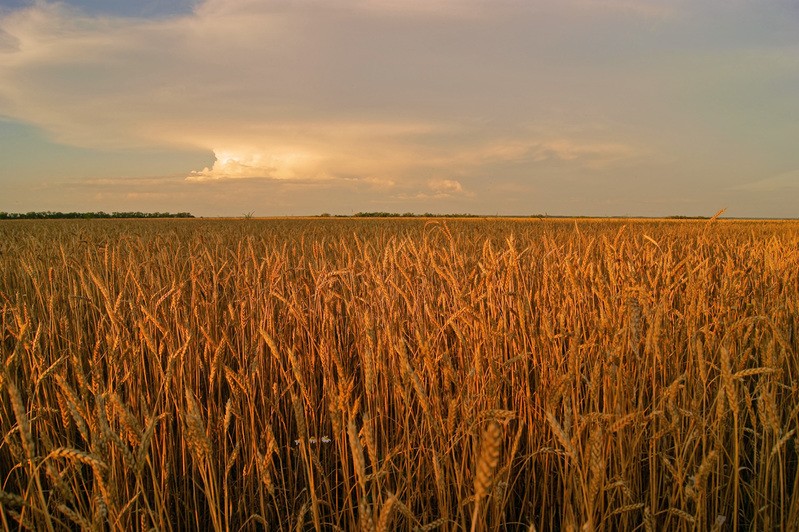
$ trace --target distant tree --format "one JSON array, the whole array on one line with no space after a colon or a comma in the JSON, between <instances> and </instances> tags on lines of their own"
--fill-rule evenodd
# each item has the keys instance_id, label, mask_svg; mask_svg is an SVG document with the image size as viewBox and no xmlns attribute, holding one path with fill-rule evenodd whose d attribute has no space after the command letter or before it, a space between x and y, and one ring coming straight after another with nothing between
<instances>
[{"instance_id":1,"label":"distant tree","mask_svg":"<svg viewBox=\"0 0 799 532\"><path fill-rule=\"evenodd\" d=\"M16 213L0 212L0 219L94 219L98 218L105 219L113 218L117 219L138 218L194 218L193 214L186 212L182 212L174 214L166 212L145 213L139 212L113 212L110 214L103 211L91 212L68 212L66 213L58 211L30 211L26 213Z\"/></svg>"}]
</instances>

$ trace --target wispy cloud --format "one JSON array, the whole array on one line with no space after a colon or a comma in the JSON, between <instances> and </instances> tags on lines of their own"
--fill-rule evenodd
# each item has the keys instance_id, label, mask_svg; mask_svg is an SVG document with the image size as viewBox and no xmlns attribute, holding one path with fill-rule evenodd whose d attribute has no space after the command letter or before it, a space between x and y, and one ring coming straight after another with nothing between
<instances>
[{"instance_id":1,"label":"wispy cloud","mask_svg":"<svg viewBox=\"0 0 799 532\"><path fill-rule=\"evenodd\" d=\"M426 181L422 187L406 187L406 190L394 192L391 197L395 200L449 200L459 198L470 198L474 197L474 193L466 189L458 180L442 178L431 178Z\"/></svg>"},{"instance_id":2,"label":"wispy cloud","mask_svg":"<svg viewBox=\"0 0 799 532\"><path fill-rule=\"evenodd\" d=\"M765 192L786 191L799 190L799 169L797 169L765 178L751 181L731 187L732 190L756 192Z\"/></svg>"},{"instance_id":3,"label":"wispy cloud","mask_svg":"<svg viewBox=\"0 0 799 532\"><path fill-rule=\"evenodd\" d=\"M478 105L467 112L474 117L489 116L497 98L519 101L519 88L505 85L497 96L484 92L492 72L477 87L445 85L475 77L477 64L463 63L469 52L450 49L436 36L439 31L451 32L456 40L465 40L471 27L485 34L484 22L407 22L386 12L402 10L412 14L432 10L451 16L466 10L491 10L486 2L436 2L346 1L303 4L210 0L197 6L194 14L154 20L88 16L59 4L40 4L8 14L0 20L4 46L0 55L0 113L40 126L61 142L83 146L111 148L157 146L204 148L217 154L214 166L195 170L189 177L197 180L254 177L277 179L323 179L351 175L400 174L406 170L452 163L474 164L474 144L455 145L463 127L463 108L446 102L451 98L464 98ZM501 140L484 131L476 142L487 158L513 159L516 147L500 145ZM572 160L589 152L566 148L563 140L535 141L552 156ZM504 9L522 9L520 3L505 2Z\"/></svg>"},{"instance_id":4,"label":"wispy cloud","mask_svg":"<svg viewBox=\"0 0 799 532\"><path fill-rule=\"evenodd\" d=\"M649 19L666 19L676 16L684 11L680 1L674 0L656 0L652 1L648 0L566 0L566 2L580 8L587 9L597 12L611 12L615 11L642 17Z\"/></svg>"}]
</instances>

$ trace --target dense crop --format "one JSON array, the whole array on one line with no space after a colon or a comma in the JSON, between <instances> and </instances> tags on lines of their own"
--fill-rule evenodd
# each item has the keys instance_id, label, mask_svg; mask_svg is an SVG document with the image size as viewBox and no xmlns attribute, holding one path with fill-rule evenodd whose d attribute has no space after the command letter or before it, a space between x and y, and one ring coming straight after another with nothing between
<instances>
[{"instance_id":1,"label":"dense crop","mask_svg":"<svg viewBox=\"0 0 799 532\"><path fill-rule=\"evenodd\" d=\"M368 530L571 529L604 530L797 529L799 520L799 224L786 222L678 221L326 220L3 222L0 226L0 357L0 527L39 529L86 528L125 530L364 528Z\"/></svg>"}]
</instances>

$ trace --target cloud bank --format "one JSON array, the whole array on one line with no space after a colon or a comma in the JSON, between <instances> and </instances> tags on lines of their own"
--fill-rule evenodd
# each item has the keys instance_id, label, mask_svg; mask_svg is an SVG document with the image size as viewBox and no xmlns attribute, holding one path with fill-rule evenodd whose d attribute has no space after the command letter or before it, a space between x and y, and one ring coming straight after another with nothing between
<instances>
[{"instance_id":1,"label":"cloud bank","mask_svg":"<svg viewBox=\"0 0 799 532\"><path fill-rule=\"evenodd\" d=\"M42 3L6 14L0 21L0 112L7 117L40 126L60 143L108 149L169 146L207 149L215 153L215 165L192 172L190 180L252 178L318 180L382 176L386 179L410 179L419 172L450 169L454 175L476 164L505 159L584 161L588 165L634 155L636 149L612 138L603 144L561 131L527 127L523 122L535 123L543 110L532 95L539 72L537 53L498 35L505 26L518 33L527 29L511 21L523 4L443 1L423 2L362 1L305 2L208 0L189 15L152 20L90 15L57 3ZM505 142L506 130L522 128L525 135ZM485 120L497 120L487 129Z\"/></svg>"},{"instance_id":2,"label":"cloud bank","mask_svg":"<svg viewBox=\"0 0 799 532\"><path fill-rule=\"evenodd\" d=\"M424 197L473 198L488 186L518 190L546 186L548 179L579 180L598 189L671 176L679 187L689 181L691 172L675 175L675 168L698 161L697 144L713 156L748 153L740 167L771 157L789 163L787 146L767 144L770 138L750 138L752 127L767 123L771 113L794 111L798 42L783 8L761 9L746 2L628 1L400 0L205 0L188 13L150 18L91 13L59 2L37 2L31 6L0 13L0 116L40 127L59 143L96 149L201 149L214 154L215 163L191 170L184 178L198 184L255 179L322 187L354 185L395 198ZM752 102L768 97L776 107L753 108ZM795 126L776 120L781 134L797 131ZM753 16L768 32L746 25Z\"/></svg>"}]
</instances>

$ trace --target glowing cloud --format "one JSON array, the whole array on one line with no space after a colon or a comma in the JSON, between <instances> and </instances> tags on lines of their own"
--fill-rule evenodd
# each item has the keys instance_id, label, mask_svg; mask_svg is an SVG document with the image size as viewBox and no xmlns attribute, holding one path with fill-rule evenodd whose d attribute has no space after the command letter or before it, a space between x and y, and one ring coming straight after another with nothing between
<instances>
[{"instance_id":1,"label":"glowing cloud","mask_svg":"<svg viewBox=\"0 0 799 532\"><path fill-rule=\"evenodd\" d=\"M455 194L459 194L463 193L463 187L458 181L450 179L433 179L428 182L428 187L434 192L438 194L447 196Z\"/></svg>"},{"instance_id":2,"label":"glowing cloud","mask_svg":"<svg viewBox=\"0 0 799 532\"><path fill-rule=\"evenodd\" d=\"M325 175L319 173L315 168L317 163L313 155L297 151L286 151L269 154L265 154L253 149L240 149L234 150L215 150L215 164L210 168L206 167L202 170L192 172L186 179L194 181L249 178L264 178L281 180L302 179L327 179Z\"/></svg>"}]
</instances>

